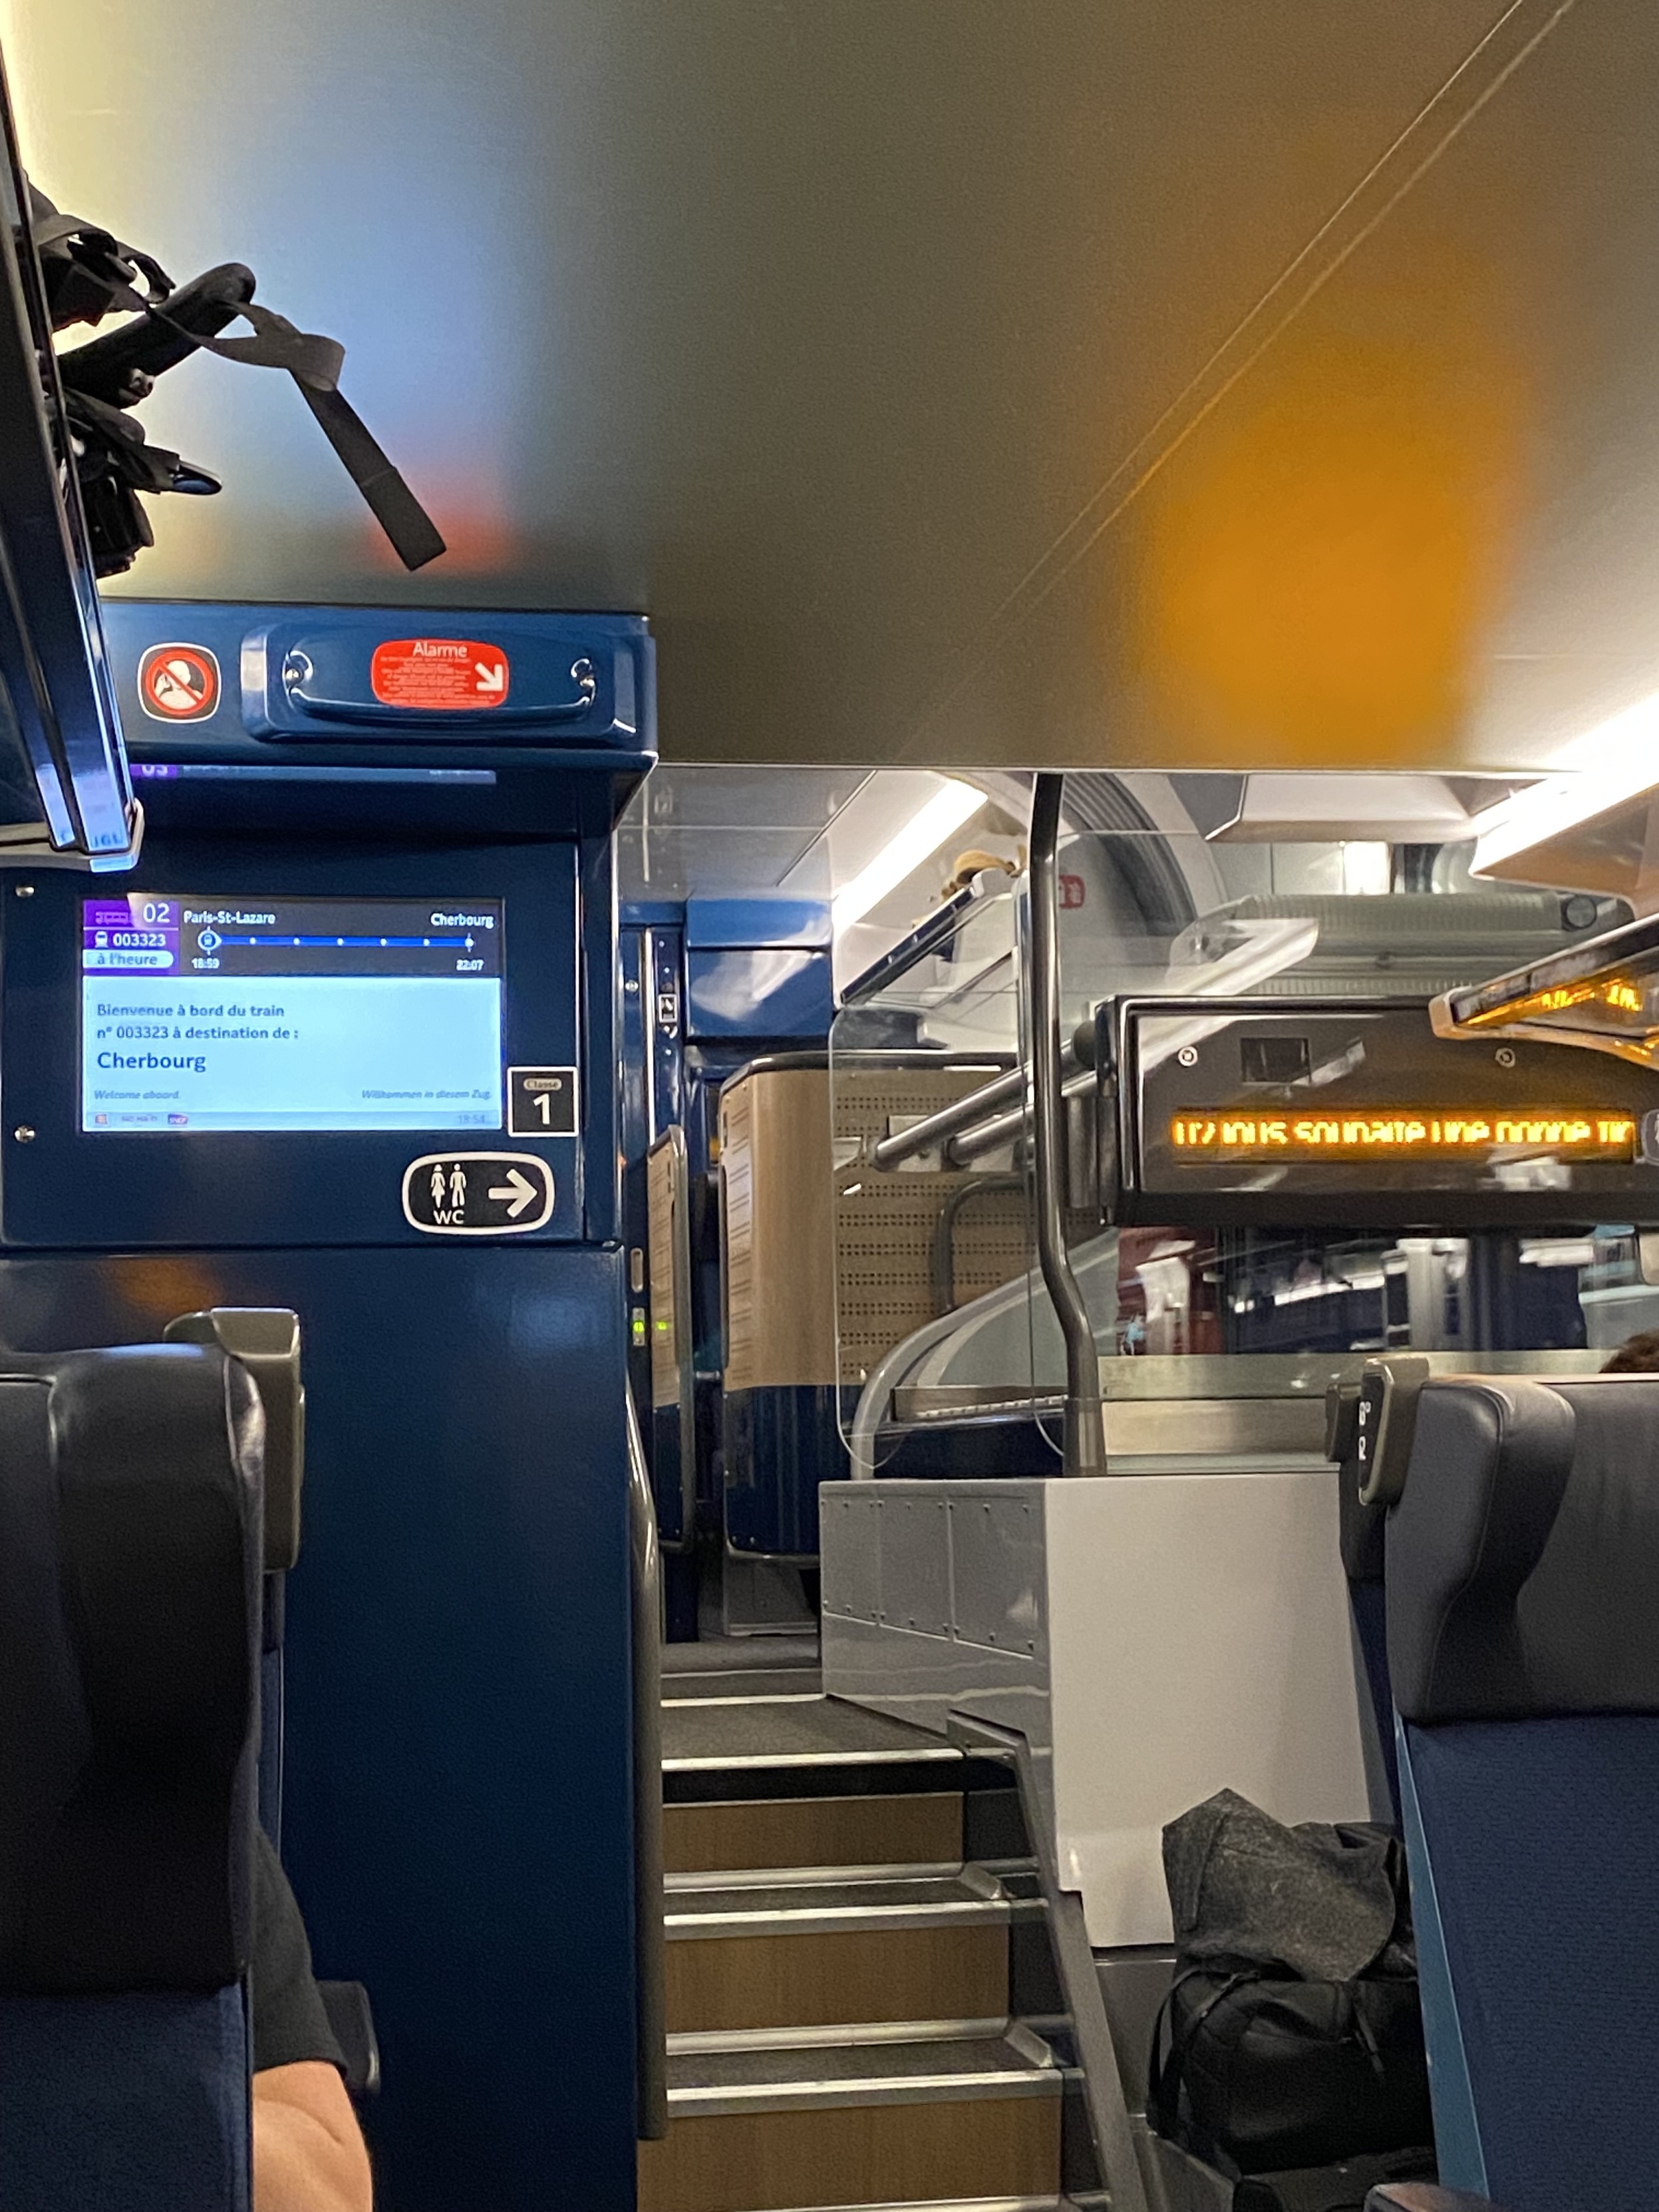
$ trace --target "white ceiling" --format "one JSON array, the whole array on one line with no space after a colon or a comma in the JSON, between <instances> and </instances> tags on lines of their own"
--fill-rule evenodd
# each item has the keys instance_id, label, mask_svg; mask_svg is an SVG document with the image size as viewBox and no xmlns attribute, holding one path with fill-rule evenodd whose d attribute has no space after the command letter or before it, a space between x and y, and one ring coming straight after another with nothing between
<instances>
[{"instance_id":1,"label":"white ceiling","mask_svg":"<svg viewBox=\"0 0 1659 2212\"><path fill-rule=\"evenodd\" d=\"M190 272L232 257L252 263L269 304L347 343L346 389L451 536L453 554L413 580L389 564L353 493L285 380L199 358L166 380L146 414L154 434L224 474L223 498L161 505L157 545L124 586L150 596L642 608L661 641L661 744L670 759L940 765L1537 768L1600 720L1659 690L1659 8L1646 0L283 0L279 28L242 0L0 0L27 158L52 194Z\"/></svg>"}]
</instances>

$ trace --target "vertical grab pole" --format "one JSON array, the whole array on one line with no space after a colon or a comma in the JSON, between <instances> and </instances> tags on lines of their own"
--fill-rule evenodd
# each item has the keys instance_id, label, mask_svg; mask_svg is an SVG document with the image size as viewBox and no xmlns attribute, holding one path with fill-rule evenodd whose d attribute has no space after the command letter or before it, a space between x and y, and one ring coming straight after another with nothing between
<instances>
[{"instance_id":1,"label":"vertical grab pole","mask_svg":"<svg viewBox=\"0 0 1659 2212\"><path fill-rule=\"evenodd\" d=\"M1107 1470L1097 1350L1091 1323L1065 1245L1061 1197L1064 1152L1060 990L1058 847L1064 779L1062 774L1039 774L1035 780L1030 850L1031 965L1031 1023L1036 1229L1041 1269L1064 1337L1066 1366L1062 1471L1067 1475L1100 1474Z\"/></svg>"},{"instance_id":2,"label":"vertical grab pole","mask_svg":"<svg viewBox=\"0 0 1659 2212\"><path fill-rule=\"evenodd\" d=\"M654 1503L631 1393L626 1392L633 1615L636 2006L636 2134L641 2140L661 2140L667 2133L665 1886L662 1790L661 1692L662 1589Z\"/></svg>"}]
</instances>

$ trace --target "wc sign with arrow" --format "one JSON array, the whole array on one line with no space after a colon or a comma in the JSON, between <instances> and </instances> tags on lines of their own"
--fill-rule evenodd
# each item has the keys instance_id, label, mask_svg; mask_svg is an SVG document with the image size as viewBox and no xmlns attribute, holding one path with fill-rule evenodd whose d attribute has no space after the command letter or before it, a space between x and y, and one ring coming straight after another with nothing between
<instances>
[{"instance_id":1,"label":"wc sign with arrow","mask_svg":"<svg viewBox=\"0 0 1659 2212\"><path fill-rule=\"evenodd\" d=\"M491 1152L428 1154L411 1162L403 1173L402 1200L403 1215L410 1226L427 1234L496 1237L526 1233L544 1227L553 1213L556 1195L553 1172L546 1162L538 1156Z\"/></svg>"},{"instance_id":2,"label":"wc sign with arrow","mask_svg":"<svg viewBox=\"0 0 1659 2212\"><path fill-rule=\"evenodd\" d=\"M376 647L371 662L371 683L374 698L382 704L435 713L470 712L501 706L508 696L511 678L509 656L502 647L468 639L422 637L386 641Z\"/></svg>"}]
</instances>

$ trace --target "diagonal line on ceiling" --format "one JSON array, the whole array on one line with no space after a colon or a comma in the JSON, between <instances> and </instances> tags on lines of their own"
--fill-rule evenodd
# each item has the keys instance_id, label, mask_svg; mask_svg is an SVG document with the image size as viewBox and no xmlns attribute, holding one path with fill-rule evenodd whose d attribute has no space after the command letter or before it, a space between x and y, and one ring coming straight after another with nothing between
<instances>
[{"instance_id":1,"label":"diagonal line on ceiling","mask_svg":"<svg viewBox=\"0 0 1659 2212\"><path fill-rule=\"evenodd\" d=\"M981 643L969 664L919 713L915 728L922 729L948 709L1170 460L1224 400L1303 311L1438 161L1576 5L1577 0L1513 0L1511 4L1405 127L1079 512L1017 582L977 634Z\"/></svg>"}]
</instances>

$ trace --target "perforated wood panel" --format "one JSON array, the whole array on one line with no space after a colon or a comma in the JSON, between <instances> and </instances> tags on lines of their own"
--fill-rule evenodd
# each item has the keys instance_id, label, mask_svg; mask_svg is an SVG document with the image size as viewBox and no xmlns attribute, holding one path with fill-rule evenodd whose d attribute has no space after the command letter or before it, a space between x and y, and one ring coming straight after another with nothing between
<instances>
[{"instance_id":1,"label":"perforated wood panel","mask_svg":"<svg viewBox=\"0 0 1659 2212\"><path fill-rule=\"evenodd\" d=\"M653 1149L647 1161L648 1282L651 1324L651 1391L653 1407L676 1405L679 1395L680 1365L679 1322L675 1297L675 1247L680 1226L676 1220L677 1173L675 1158L666 1143Z\"/></svg>"},{"instance_id":2,"label":"perforated wood panel","mask_svg":"<svg viewBox=\"0 0 1659 2212\"><path fill-rule=\"evenodd\" d=\"M907 1168L883 1173L867 1158L873 1144L901 1122L931 1114L981 1085L992 1071L983 1067L867 1069L842 1064L834 1072L834 1127L836 1161L835 1219L836 1310L840 1381L855 1388L889 1350L936 1315L1008 1281L1032 1263L1029 1211L1024 1188L1006 1188L997 1175L978 1170L941 1173ZM953 1207L954 1218L945 1280L935 1283L934 1248L943 1214Z\"/></svg>"},{"instance_id":3,"label":"perforated wood panel","mask_svg":"<svg viewBox=\"0 0 1659 2212\"><path fill-rule=\"evenodd\" d=\"M762 1069L727 1086L720 1096L720 1127L726 1340L726 1389L832 1384L836 1379L828 1073L823 1069Z\"/></svg>"}]
</instances>

